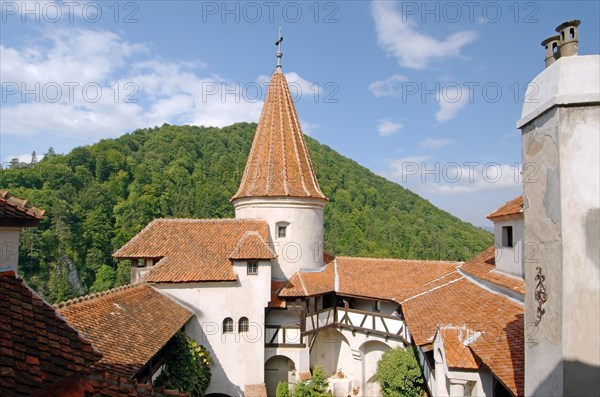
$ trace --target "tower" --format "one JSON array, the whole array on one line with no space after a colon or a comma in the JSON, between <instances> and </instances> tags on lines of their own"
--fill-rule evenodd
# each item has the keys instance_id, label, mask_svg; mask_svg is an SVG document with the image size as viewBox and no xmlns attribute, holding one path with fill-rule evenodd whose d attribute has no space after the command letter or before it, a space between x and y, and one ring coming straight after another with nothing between
<instances>
[{"instance_id":1,"label":"tower","mask_svg":"<svg viewBox=\"0 0 600 397\"><path fill-rule=\"evenodd\" d=\"M600 290L599 229L599 192L600 168L598 163L600 142L600 55L577 56L577 27L580 21L570 21L560 25L556 30L561 34L544 41L543 45L559 45L558 52L554 51L554 60L547 62L551 55L546 49L546 69L532 81L528 94L535 92L535 101L526 101L517 125L522 131L522 150L524 193L524 258L526 288L525 309L525 394L549 396L583 396L595 394L600 386L598 378L600 339L598 331Z\"/></svg>"},{"instance_id":2,"label":"tower","mask_svg":"<svg viewBox=\"0 0 600 397\"><path fill-rule=\"evenodd\" d=\"M278 63L269 85L264 105L242 179L238 190L231 200L235 208L236 218L248 218L263 219L268 222L271 240L278 257L274 262L273 277L277 279L286 279L299 270L318 270L323 267L323 212L327 199L320 190L289 88L281 66L281 45L283 38L280 33L277 53Z\"/></svg>"}]
</instances>

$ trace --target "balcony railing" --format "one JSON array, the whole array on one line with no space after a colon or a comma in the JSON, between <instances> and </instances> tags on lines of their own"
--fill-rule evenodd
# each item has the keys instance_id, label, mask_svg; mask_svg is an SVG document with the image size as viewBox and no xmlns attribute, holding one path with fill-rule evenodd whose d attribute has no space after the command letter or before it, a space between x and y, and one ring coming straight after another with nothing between
<instances>
[{"instance_id":1,"label":"balcony railing","mask_svg":"<svg viewBox=\"0 0 600 397\"><path fill-rule=\"evenodd\" d=\"M267 347L306 347L305 339L310 335L329 327L337 327L383 337L397 339L408 345L411 338L405 323L401 318L380 313L340 307L336 308L328 308L315 312L310 312L304 317L304 321L300 324L284 325L267 325L265 339Z\"/></svg>"},{"instance_id":2,"label":"balcony railing","mask_svg":"<svg viewBox=\"0 0 600 397\"><path fill-rule=\"evenodd\" d=\"M302 334L300 325L266 325L265 330L265 337L266 347L305 347L304 338Z\"/></svg>"},{"instance_id":3,"label":"balcony railing","mask_svg":"<svg viewBox=\"0 0 600 397\"><path fill-rule=\"evenodd\" d=\"M314 333L314 332L329 326L335 325L335 308L327 308L316 312L308 313L306 316L305 325L305 329L304 334Z\"/></svg>"},{"instance_id":4,"label":"balcony railing","mask_svg":"<svg viewBox=\"0 0 600 397\"><path fill-rule=\"evenodd\" d=\"M404 321L399 317L387 315L377 312L371 312L353 309L339 307L337 310L337 320L336 325L342 328L359 331L371 334L400 339L406 344L410 344L410 336Z\"/></svg>"}]
</instances>

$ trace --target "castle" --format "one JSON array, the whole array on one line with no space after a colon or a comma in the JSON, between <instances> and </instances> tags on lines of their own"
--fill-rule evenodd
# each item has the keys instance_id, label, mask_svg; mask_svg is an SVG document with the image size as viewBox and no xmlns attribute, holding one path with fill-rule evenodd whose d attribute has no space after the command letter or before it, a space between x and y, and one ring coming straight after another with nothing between
<instances>
[{"instance_id":1,"label":"castle","mask_svg":"<svg viewBox=\"0 0 600 397\"><path fill-rule=\"evenodd\" d=\"M382 392L374 378L377 362L386 349L415 345L430 393L435 396L579 395L595 391L592 376L600 363L598 359L598 149L600 56L577 56L577 23L572 21L558 27L561 35L543 43L547 46L547 69L534 80L540 90L540 102L523 105L523 163L535 161L541 171L537 181L525 180L524 193L487 216L494 222L495 245L465 262L339 257L323 251L323 212L328 200L320 190L280 61L271 78L266 99L239 189L231 200L236 214L234 219L155 219L113 255L132 262L132 285L58 304L57 311L103 354L95 365L139 382L150 382L159 374L166 344L180 328L209 350L214 360L207 396L274 396L277 383L304 381L316 365L324 366L333 395L377 396ZM3 192L5 208L26 208ZM575 177L577 170L595 163L591 172Z\"/></svg>"}]
</instances>

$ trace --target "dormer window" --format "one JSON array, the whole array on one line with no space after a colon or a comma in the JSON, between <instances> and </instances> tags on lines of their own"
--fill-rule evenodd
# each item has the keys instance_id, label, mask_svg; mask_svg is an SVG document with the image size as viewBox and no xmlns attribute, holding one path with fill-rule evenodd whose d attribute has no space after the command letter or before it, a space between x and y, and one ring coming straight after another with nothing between
<instances>
[{"instance_id":1,"label":"dormer window","mask_svg":"<svg viewBox=\"0 0 600 397\"><path fill-rule=\"evenodd\" d=\"M513 227L511 226L503 226L502 229L502 246L505 247L512 247L514 246L513 241Z\"/></svg>"},{"instance_id":2,"label":"dormer window","mask_svg":"<svg viewBox=\"0 0 600 397\"><path fill-rule=\"evenodd\" d=\"M279 222L276 224L276 228L277 238L284 238L288 237L289 229L288 231L289 225L289 223L285 222Z\"/></svg>"},{"instance_id":3,"label":"dormer window","mask_svg":"<svg viewBox=\"0 0 600 397\"><path fill-rule=\"evenodd\" d=\"M249 261L247 264L247 275L257 275L258 273L258 262L256 261Z\"/></svg>"}]
</instances>

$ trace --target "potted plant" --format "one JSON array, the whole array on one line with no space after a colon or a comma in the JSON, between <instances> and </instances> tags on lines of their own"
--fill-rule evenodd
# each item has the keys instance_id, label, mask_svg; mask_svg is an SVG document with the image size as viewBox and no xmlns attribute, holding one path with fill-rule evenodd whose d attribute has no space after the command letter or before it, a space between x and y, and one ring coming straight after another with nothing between
<instances>
[{"instance_id":1,"label":"potted plant","mask_svg":"<svg viewBox=\"0 0 600 397\"><path fill-rule=\"evenodd\" d=\"M337 373L337 377L339 378L343 378L344 376L343 372L341 368L338 368Z\"/></svg>"}]
</instances>

